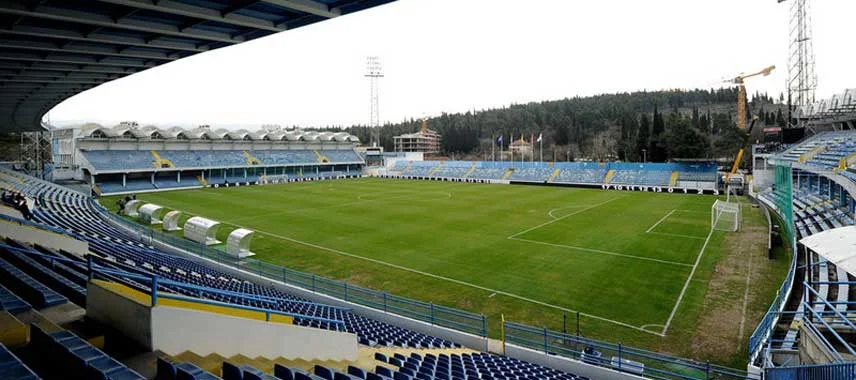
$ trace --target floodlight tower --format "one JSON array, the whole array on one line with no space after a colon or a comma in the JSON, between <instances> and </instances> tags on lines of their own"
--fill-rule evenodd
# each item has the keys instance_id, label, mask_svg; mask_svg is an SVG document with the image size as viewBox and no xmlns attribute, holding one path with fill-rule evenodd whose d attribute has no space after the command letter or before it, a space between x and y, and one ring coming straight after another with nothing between
<instances>
[{"instance_id":1,"label":"floodlight tower","mask_svg":"<svg viewBox=\"0 0 856 380\"><path fill-rule=\"evenodd\" d=\"M366 73L364 76L369 78L370 82L370 117L369 126L373 129L372 133L373 145L377 147L380 143L379 106L379 89L378 84L379 78L383 77L382 67L380 59L378 56L368 56L366 60Z\"/></svg>"},{"instance_id":2,"label":"floodlight tower","mask_svg":"<svg viewBox=\"0 0 856 380\"><path fill-rule=\"evenodd\" d=\"M813 49L812 32L810 10L810 0L791 0L790 19L790 40L788 70L788 120L793 120L792 115L795 109L812 104L815 100L815 93L817 85L817 78L815 72L815 59ZM777 0L781 3L788 0Z\"/></svg>"}]
</instances>

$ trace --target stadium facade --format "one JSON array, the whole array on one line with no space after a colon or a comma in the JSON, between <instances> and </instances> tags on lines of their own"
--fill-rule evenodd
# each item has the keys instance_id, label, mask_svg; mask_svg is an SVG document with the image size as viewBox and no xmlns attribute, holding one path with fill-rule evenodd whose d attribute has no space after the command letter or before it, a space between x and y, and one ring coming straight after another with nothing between
<instances>
[{"instance_id":1,"label":"stadium facade","mask_svg":"<svg viewBox=\"0 0 856 380\"><path fill-rule=\"evenodd\" d=\"M52 173L54 179L74 179L88 183L96 195L184 188L215 187L334 178L355 177L361 175L365 160L353 150L359 142L358 137L341 132L321 132L297 130L261 129L256 131L215 129L207 127L185 129L178 127L163 129L153 126L140 127L129 123L123 123L110 128L92 124L68 130L58 130L53 144L58 162Z\"/></svg>"}]
</instances>

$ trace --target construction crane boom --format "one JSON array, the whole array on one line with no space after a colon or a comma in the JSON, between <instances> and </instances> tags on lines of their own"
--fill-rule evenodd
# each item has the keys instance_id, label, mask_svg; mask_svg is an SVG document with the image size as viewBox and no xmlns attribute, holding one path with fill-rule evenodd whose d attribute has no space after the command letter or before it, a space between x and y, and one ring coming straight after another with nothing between
<instances>
[{"instance_id":1,"label":"construction crane boom","mask_svg":"<svg viewBox=\"0 0 856 380\"><path fill-rule=\"evenodd\" d=\"M747 129L746 116L747 118L747 104L746 91L744 82L746 79L761 75L768 76L775 68L774 64L759 71L749 74L740 74L728 82L738 85L737 124L739 130ZM757 118L753 118L741 142L740 148L730 171L726 176L726 184L731 175L735 174L743 157L745 148L749 140Z\"/></svg>"},{"instance_id":2,"label":"construction crane boom","mask_svg":"<svg viewBox=\"0 0 856 380\"><path fill-rule=\"evenodd\" d=\"M737 119L737 125L739 129L743 129L747 127L746 114L746 91L744 81L746 79L760 75L767 76L776 68L773 64L759 71L749 74L742 74L737 76L728 82L738 85L738 96Z\"/></svg>"}]
</instances>

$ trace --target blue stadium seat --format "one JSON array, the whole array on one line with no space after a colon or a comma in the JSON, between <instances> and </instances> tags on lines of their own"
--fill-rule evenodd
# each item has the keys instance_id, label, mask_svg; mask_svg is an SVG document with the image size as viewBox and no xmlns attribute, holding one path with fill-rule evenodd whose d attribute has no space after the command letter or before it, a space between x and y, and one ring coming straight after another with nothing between
<instances>
[{"instance_id":1,"label":"blue stadium seat","mask_svg":"<svg viewBox=\"0 0 856 380\"><path fill-rule=\"evenodd\" d=\"M0 280L4 280L4 285L8 286L38 308L44 308L61 304L68 302L67 298L59 294L12 265L3 259L0 259Z\"/></svg>"},{"instance_id":2,"label":"blue stadium seat","mask_svg":"<svg viewBox=\"0 0 856 380\"><path fill-rule=\"evenodd\" d=\"M54 185L25 177L30 190L46 196L46 206L36 210L36 218L41 226L87 242L94 255L102 258L99 265L141 273L152 272L173 281L221 290L225 292L203 295L216 301L267 308L303 315L343 321L344 329L335 324L328 324L306 318L295 318L295 325L341 330L356 334L361 342L371 344L445 348L458 347L454 343L361 316L347 309L312 302L268 286L235 278L217 266L167 254L139 241L125 232L103 222L98 206L84 196L63 190ZM576 377L547 368L491 354L457 355L396 355L391 358L379 354L375 359L395 365L398 371L379 366L371 373L352 366L345 374L316 367L313 375L301 370L275 366L274 376L285 379L388 379L392 378L445 379L461 378L500 379L571 379ZM31 330L31 344L42 349L46 356L68 363L76 362L75 368L85 365L82 373L76 370L74 376L83 376L88 372L91 378L137 378L136 374L74 335L66 331L48 334L34 326ZM86 262L73 255L41 249L24 247L13 255L22 262L34 263L77 284L86 272ZM175 365L164 360L158 360L158 379L189 378L211 378L186 363ZM241 377L271 378L269 375L237 368ZM200 295L183 288L164 286L164 290L191 296ZM600 170L597 164L578 164L581 170ZM144 288L148 285L128 279L117 278L133 286ZM485 170L495 170L503 174L506 170L483 162ZM430 172L436 163L414 165ZM50 263L51 257L69 259L59 265ZM833 210L825 208L814 215L834 215ZM3 293L0 289L0 303L4 302ZM224 363L224 377L228 371Z\"/></svg>"},{"instance_id":3,"label":"blue stadium seat","mask_svg":"<svg viewBox=\"0 0 856 380\"><path fill-rule=\"evenodd\" d=\"M0 285L0 310L6 310L13 314L15 314L30 310L32 307L31 305L4 287Z\"/></svg>"},{"instance_id":4,"label":"blue stadium seat","mask_svg":"<svg viewBox=\"0 0 856 380\"><path fill-rule=\"evenodd\" d=\"M144 378L94 347L84 340L69 332L63 331L52 333L47 333L35 324L30 324L31 343L36 349L45 354L43 359L63 365L67 369L69 378L101 379L110 379L115 378L140 380Z\"/></svg>"},{"instance_id":5,"label":"blue stadium seat","mask_svg":"<svg viewBox=\"0 0 856 380\"><path fill-rule=\"evenodd\" d=\"M0 342L0 379L33 380L40 378Z\"/></svg>"}]
</instances>

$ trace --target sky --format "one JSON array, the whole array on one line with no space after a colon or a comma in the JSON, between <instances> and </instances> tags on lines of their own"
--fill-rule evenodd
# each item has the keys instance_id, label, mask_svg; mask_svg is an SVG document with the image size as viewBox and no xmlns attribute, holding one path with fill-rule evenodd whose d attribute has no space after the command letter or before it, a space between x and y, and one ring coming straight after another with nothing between
<instances>
[{"instance_id":1,"label":"sky","mask_svg":"<svg viewBox=\"0 0 856 380\"><path fill-rule=\"evenodd\" d=\"M109 125L126 120L162 126L258 127L262 124L308 127L367 124L370 116L370 86L365 74L367 56L380 56L384 75L379 81L380 121L386 122L569 97L643 90L720 87L723 79L777 65L772 75L747 80L747 89L777 96L786 89L790 1L779 5L775 0L610 0L588 1L548 0L401 0L392 3L237 45L193 56L107 83L70 98L49 112L51 124L62 125L94 121ZM852 66L852 18L856 13L856 0L821 0L811 1L819 99L856 86L856 72Z\"/></svg>"}]
</instances>

